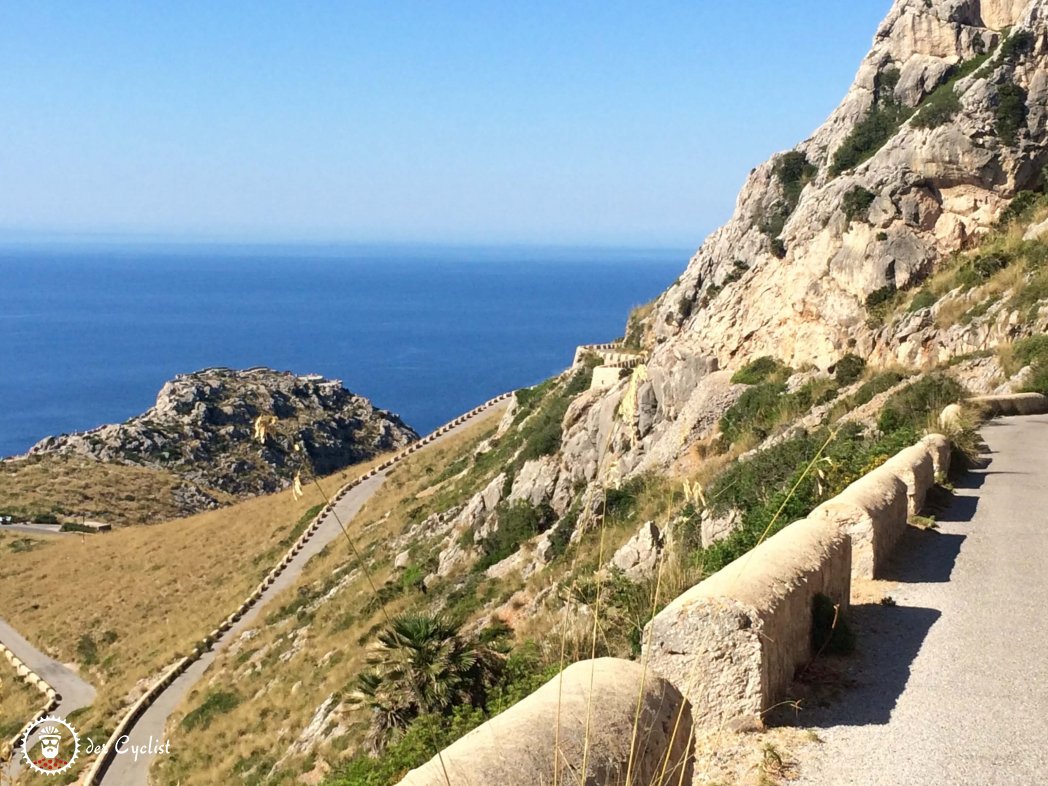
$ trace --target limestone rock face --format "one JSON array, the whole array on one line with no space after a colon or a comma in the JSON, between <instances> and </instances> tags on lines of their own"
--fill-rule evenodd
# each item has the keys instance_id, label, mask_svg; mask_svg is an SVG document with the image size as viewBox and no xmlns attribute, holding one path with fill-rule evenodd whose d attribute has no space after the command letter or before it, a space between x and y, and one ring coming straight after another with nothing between
<instances>
[{"instance_id":1,"label":"limestone rock face","mask_svg":"<svg viewBox=\"0 0 1048 786\"><path fill-rule=\"evenodd\" d=\"M171 470L196 486L217 489L241 497L275 491L287 486L298 467L293 446L300 443L317 474L328 474L383 452L404 447L418 436L393 413L378 409L366 399L345 389L340 381L262 369L247 370L209 369L176 377L163 386L152 409L121 424L103 426L90 431L47 438L34 445L28 453L84 456L101 461ZM259 415L273 415L277 420L264 444L254 438L254 424ZM186 504L201 509L212 506L199 492L186 491Z\"/></svg>"},{"instance_id":2,"label":"limestone rock face","mask_svg":"<svg viewBox=\"0 0 1048 786\"><path fill-rule=\"evenodd\" d=\"M657 566L664 544L663 534L653 520L643 523L635 535L614 553L610 563L630 579L643 579L653 574Z\"/></svg>"},{"instance_id":3,"label":"limestone rock face","mask_svg":"<svg viewBox=\"0 0 1048 786\"><path fill-rule=\"evenodd\" d=\"M663 469L680 460L683 447L715 432L717 420L744 389L730 384L730 371L759 356L772 355L796 369L830 370L845 353L856 353L875 365L899 363L918 368L1015 339L1031 326L1002 301L974 320L942 329L936 322L936 306L914 312L904 324L880 327L869 320L868 303L899 289L917 287L953 252L970 246L989 230L1018 191L1041 188L1048 151L1048 0L895 0L841 104L807 140L753 169L740 195L732 219L705 241L678 280L656 300L643 326L644 361L625 379L577 400L565 425L559 484L619 480L649 469ZM1015 85L1026 92L1026 117L1013 141L998 133L997 110L1004 85ZM899 118L884 139L848 159L841 152L856 144L856 128L877 113ZM913 120L931 94L953 90L959 107L932 128ZM793 161L799 171L791 185L784 165ZM1048 327L1048 315L1041 315L1033 329Z\"/></svg>"},{"instance_id":4,"label":"limestone rock face","mask_svg":"<svg viewBox=\"0 0 1048 786\"><path fill-rule=\"evenodd\" d=\"M938 258L984 232L1013 194L1038 182L1043 161L1044 118L1032 109L1021 142L1009 146L993 132L998 85L1012 81L1034 94L1046 88L1046 8L1044 0L981 2L977 0L897 0L876 34L874 42L842 104L812 136L796 148L816 170L778 236L786 248L781 258L772 250L772 237L762 230L773 207L784 201L783 186L775 171L778 157L756 168L745 185L731 221L706 240L679 281L658 300L649 326L655 341L667 341L688 333L700 336L702 349L726 366L770 353L796 366L808 363L826 369L856 341L873 348L865 323L864 299L881 288L909 286L929 275ZM1015 60L991 56L987 66L957 83L962 109L945 124L928 130L907 122L867 160L839 174L832 170L835 153L875 103L891 101L912 109L939 87L955 66L997 46L1006 26L1035 33L1033 50ZM841 210L845 194L856 187L867 189L873 201L865 218L849 220Z\"/></svg>"}]
</instances>

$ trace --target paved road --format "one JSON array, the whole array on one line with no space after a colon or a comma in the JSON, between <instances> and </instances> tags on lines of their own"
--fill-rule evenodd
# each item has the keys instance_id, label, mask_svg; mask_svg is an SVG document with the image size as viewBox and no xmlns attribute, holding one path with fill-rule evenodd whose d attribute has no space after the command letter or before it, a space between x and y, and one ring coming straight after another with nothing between
<instances>
[{"instance_id":1,"label":"paved road","mask_svg":"<svg viewBox=\"0 0 1048 786\"><path fill-rule=\"evenodd\" d=\"M61 531L60 526L52 525L25 523L15 523L11 524L0 525L0 533L17 533L38 535L40 534L65 536L71 533Z\"/></svg>"},{"instance_id":2,"label":"paved road","mask_svg":"<svg viewBox=\"0 0 1048 786\"><path fill-rule=\"evenodd\" d=\"M0 618L0 639L12 652L52 686L61 698L54 714L65 717L77 709L90 705L95 698L95 689L81 678L78 674L35 648L4 620ZM20 755L14 755L5 772L12 777L21 770ZM39 694L38 710L44 703L43 694Z\"/></svg>"},{"instance_id":3,"label":"paved road","mask_svg":"<svg viewBox=\"0 0 1048 786\"><path fill-rule=\"evenodd\" d=\"M128 745L148 745L150 738L163 744L165 726L170 715L197 682L222 649L234 638L253 625L262 613L264 608L276 595L292 585L300 575L307 561L332 540L343 537L335 517L329 514L311 539L251 610L217 641L214 647L191 666L164 691L136 723L130 734ZM148 772L154 757L141 755L136 762L130 754L116 755L101 782L104 786L147 786ZM343 523L348 524L367 501L384 482L386 473L382 471L354 488L336 504L335 511ZM471 419L446 433L418 452L422 453L476 422ZM480 414L485 417L504 408L506 404L500 403Z\"/></svg>"},{"instance_id":4,"label":"paved road","mask_svg":"<svg viewBox=\"0 0 1048 786\"><path fill-rule=\"evenodd\" d=\"M799 786L1027 786L1048 781L1048 625L1043 621L1048 604L1048 416L992 420L982 431L990 451L986 468L972 472L959 486L953 505L940 517L940 531L917 534L901 546L894 577L903 583L892 593L899 605L855 607L862 654L854 676L858 684L829 707L800 716L825 742L803 750Z\"/></svg>"}]
</instances>

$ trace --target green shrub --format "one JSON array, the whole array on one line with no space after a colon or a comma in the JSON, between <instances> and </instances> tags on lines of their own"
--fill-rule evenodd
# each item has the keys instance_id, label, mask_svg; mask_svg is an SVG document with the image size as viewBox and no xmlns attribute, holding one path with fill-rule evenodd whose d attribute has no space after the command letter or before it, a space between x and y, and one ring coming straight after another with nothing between
<instances>
[{"instance_id":1,"label":"green shrub","mask_svg":"<svg viewBox=\"0 0 1048 786\"><path fill-rule=\"evenodd\" d=\"M953 378L944 374L932 374L922 378L890 396L882 409L878 418L878 428L886 434L905 429L912 431L920 430L946 406L959 401L967 396L967 392L962 385Z\"/></svg>"},{"instance_id":2,"label":"green shrub","mask_svg":"<svg viewBox=\"0 0 1048 786\"><path fill-rule=\"evenodd\" d=\"M938 298L930 289L922 289L916 293L906 310L912 313L922 309L929 308L937 302Z\"/></svg>"},{"instance_id":3,"label":"green shrub","mask_svg":"<svg viewBox=\"0 0 1048 786\"><path fill-rule=\"evenodd\" d=\"M862 385L850 398L849 403L851 408L864 405L870 401L876 396L890 389L905 379L902 374L892 371L879 373Z\"/></svg>"},{"instance_id":4,"label":"green shrub","mask_svg":"<svg viewBox=\"0 0 1048 786\"><path fill-rule=\"evenodd\" d=\"M897 290L894 283L890 283L870 293L866 298L865 303L867 310L872 310L888 303L895 297Z\"/></svg>"},{"instance_id":5,"label":"green shrub","mask_svg":"<svg viewBox=\"0 0 1048 786\"><path fill-rule=\"evenodd\" d=\"M773 166L773 173L780 182L789 212L795 209L803 189L817 174L817 167L810 163L805 153L801 151L791 151L778 156Z\"/></svg>"},{"instance_id":6,"label":"green shrub","mask_svg":"<svg viewBox=\"0 0 1048 786\"><path fill-rule=\"evenodd\" d=\"M791 212L789 206L780 201L773 204L764 216L759 225L759 230L770 239L775 239L780 235L783 230Z\"/></svg>"},{"instance_id":7,"label":"green shrub","mask_svg":"<svg viewBox=\"0 0 1048 786\"><path fill-rule=\"evenodd\" d=\"M914 126L925 129L936 128L950 121L961 110L961 102L954 89L943 86L926 99L921 105L912 121Z\"/></svg>"},{"instance_id":8,"label":"green shrub","mask_svg":"<svg viewBox=\"0 0 1048 786\"><path fill-rule=\"evenodd\" d=\"M82 634L77 642L76 651L79 662L83 665L92 665L98 662L98 647L93 637L89 634Z\"/></svg>"},{"instance_id":9,"label":"green shrub","mask_svg":"<svg viewBox=\"0 0 1048 786\"><path fill-rule=\"evenodd\" d=\"M960 99L954 88L958 81L976 72L989 58L991 52L983 52L978 56L965 61L950 71L948 79L928 96L924 100L919 107L913 120L913 125L922 128L933 128L943 125L955 116L961 108Z\"/></svg>"},{"instance_id":10,"label":"green shrub","mask_svg":"<svg viewBox=\"0 0 1048 786\"><path fill-rule=\"evenodd\" d=\"M881 104L874 106L862 120L860 120L834 153L830 170L831 174L836 176L859 165L874 155L896 132L900 126L911 114L911 110L889 98Z\"/></svg>"},{"instance_id":11,"label":"green shrub","mask_svg":"<svg viewBox=\"0 0 1048 786\"><path fill-rule=\"evenodd\" d=\"M997 227L1002 229L1017 221L1025 220L1033 210L1045 201L1045 195L1029 190L1023 190L1016 194L1005 210L1000 215L997 222Z\"/></svg>"},{"instance_id":12,"label":"green shrub","mask_svg":"<svg viewBox=\"0 0 1048 786\"><path fill-rule=\"evenodd\" d=\"M1027 337L1016 341L1012 346L1012 357L1015 364L1020 367L1031 366L1032 376L1023 386L1023 392L1036 392L1048 395L1048 335L1041 334Z\"/></svg>"},{"instance_id":13,"label":"green shrub","mask_svg":"<svg viewBox=\"0 0 1048 786\"><path fill-rule=\"evenodd\" d=\"M475 565L474 570L480 572L504 559L517 551L522 543L545 530L555 521L556 517L551 508L547 505L536 507L523 500L518 500L511 503L501 503L497 510L497 527L495 532L481 543L482 555Z\"/></svg>"},{"instance_id":14,"label":"green shrub","mask_svg":"<svg viewBox=\"0 0 1048 786\"><path fill-rule=\"evenodd\" d=\"M842 208L849 222L859 218L864 221L867 220L869 209L875 199L875 195L871 191L861 186L855 185L845 193L842 202Z\"/></svg>"},{"instance_id":15,"label":"green shrub","mask_svg":"<svg viewBox=\"0 0 1048 786\"><path fill-rule=\"evenodd\" d=\"M977 256L965 262L958 270L955 276L956 282L967 290L980 285L988 280L995 274L1009 265L1011 260L1007 255L999 254L989 254Z\"/></svg>"},{"instance_id":16,"label":"green shrub","mask_svg":"<svg viewBox=\"0 0 1048 786\"><path fill-rule=\"evenodd\" d=\"M731 379L731 383L740 384L755 385L767 382L783 382L791 375L792 370L771 356L762 356L750 362L735 372Z\"/></svg>"},{"instance_id":17,"label":"green shrub","mask_svg":"<svg viewBox=\"0 0 1048 786\"><path fill-rule=\"evenodd\" d=\"M737 442L744 436L751 435L763 440L781 420L782 412L784 385L780 383L761 383L749 387L736 402L725 412L720 421L720 428L724 439L730 444Z\"/></svg>"},{"instance_id":18,"label":"green shrub","mask_svg":"<svg viewBox=\"0 0 1048 786\"><path fill-rule=\"evenodd\" d=\"M50 524L52 525L60 523L58 519L53 513L36 513L31 516L30 519L33 523L42 524ZM93 532L95 530L88 530Z\"/></svg>"},{"instance_id":19,"label":"green shrub","mask_svg":"<svg viewBox=\"0 0 1048 786\"><path fill-rule=\"evenodd\" d=\"M1021 56L1032 52L1035 42L1035 38L1032 32L1025 30L1014 33L1007 37L1001 45L1001 55L1002 59L1008 62L1013 63Z\"/></svg>"},{"instance_id":20,"label":"green shrub","mask_svg":"<svg viewBox=\"0 0 1048 786\"><path fill-rule=\"evenodd\" d=\"M864 372L866 365L866 361L862 358L852 353L848 353L841 358L834 367L834 374L837 384L843 387L851 384L858 380Z\"/></svg>"},{"instance_id":21,"label":"green shrub","mask_svg":"<svg viewBox=\"0 0 1048 786\"><path fill-rule=\"evenodd\" d=\"M825 429L787 439L731 465L709 485L705 492L715 514L734 509L741 512L741 524L725 539L691 553L691 559L707 573L718 570L752 549L765 533L770 536L792 522L803 518L819 503L836 494L850 483L917 439L920 432L904 429L874 438L865 434L860 425L852 423L840 428L832 440Z\"/></svg>"},{"instance_id":22,"label":"green shrub","mask_svg":"<svg viewBox=\"0 0 1048 786\"><path fill-rule=\"evenodd\" d=\"M205 695L204 699L200 705L186 714L182 720L182 726L188 730L196 728L207 728L216 715L225 714L240 704L240 697L233 692L221 690L211 690Z\"/></svg>"},{"instance_id":23,"label":"green shrub","mask_svg":"<svg viewBox=\"0 0 1048 786\"><path fill-rule=\"evenodd\" d=\"M998 137L1007 144L1014 145L1017 141L1019 131L1025 126L1027 114L1027 92L1019 86L1012 83L1007 83L998 87L997 93L998 99L995 111L995 127Z\"/></svg>"}]
</instances>

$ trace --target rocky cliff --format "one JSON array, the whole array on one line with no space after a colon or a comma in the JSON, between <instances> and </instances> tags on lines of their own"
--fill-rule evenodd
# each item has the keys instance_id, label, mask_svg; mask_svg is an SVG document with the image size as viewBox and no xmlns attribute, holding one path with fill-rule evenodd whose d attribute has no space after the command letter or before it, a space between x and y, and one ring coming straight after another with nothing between
<instances>
[{"instance_id":1,"label":"rocky cliff","mask_svg":"<svg viewBox=\"0 0 1048 786\"><path fill-rule=\"evenodd\" d=\"M1008 208L1031 196L1043 199L1048 148L1048 0L895 0L841 105L807 140L752 170L730 221L706 240L678 280L627 326L626 346L639 353L638 361L589 389L574 393L562 408L556 450L522 458L459 510L434 518L424 529L449 532L436 572L448 576L474 556L463 533L472 532L476 545L498 535L498 506L523 501L537 508L549 505L552 517L579 519L580 489L617 484L645 472L678 469L717 435L720 418L748 387L732 381L733 372L756 357L771 356L800 373L790 378L789 391L826 377L845 354L860 356L874 369L900 364L914 371L1048 329L1048 300L1040 295L1013 297L1028 284L1016 264L1011 282L994 281L995 292L982 291L972 283L936 295L922 290L938 273L998 231ZM533 551L493 570L535 570L542 565L555 529L541 535ZM541 427L534 414L518 410L502 425L500 445ZM996 360L983 359L969 369L985 391L1007 383ZM807 421L820 423L831 405L823 404ZM925 304L913 296L920 290L936 303ZM990 259L991 273L1008 263ZM972 312L947 320L945 311ZM578 385L564 377L561 390Z\"/></svg>"},{"instance_id":2,"label":"rocky cliff","mask_svg":"<svg viewBox=\"0 0 1048 786\"><path fill-rule=\"evenodd\" d=\"M302 463L293 446L300 445L316 473L324 475L390 450L401 448L418 437L396 414L375 408L368 400L345 389L340 381L257 368L245 371L210 369L178 376L163 386L152 409L121 424L103 426L86 432L45 438L31 448L28 455L82 456L105 462L168 470L192 483L198 497L185 505L190 510L214 506L214 502L203 489L217 489L240 498L285 488ZM255 434L255 423L260 416L276 418L262 443Z\"/></svg>"}]
</instances>

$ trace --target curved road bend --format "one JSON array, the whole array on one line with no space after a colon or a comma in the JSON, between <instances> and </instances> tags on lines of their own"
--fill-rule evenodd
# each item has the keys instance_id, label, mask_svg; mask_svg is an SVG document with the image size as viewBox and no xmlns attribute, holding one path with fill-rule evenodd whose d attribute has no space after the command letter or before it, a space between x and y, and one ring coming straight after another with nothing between
<instances>
[{"instance_id":1,"label":"curved road bend","mask_svg":"<svg viewBox=\"0 0 1048 786\"><path fill-rule=\"evenodd\" d=\"M91 704L95 696L95 689L72 670L38 650L5 621L0 618L0 641L6 646L31 669L53 687L61 698L57 707L53 713L64 718L74 711ZM13 778L21 769L19 755L14 755L5 772ZM40 693L40 707L44 702L44 696Z\"/></svg>"},{"instance_id":2,"label":"curved road bend","mask_svg":"<svg viewBox=\"0 0 1048 786\"><path fill-rule=\"evenodd\" d=\"M292 585L301 574L307 561L334 539L341 536L341 530L334 516L328 514L314 535L289 564L287 568L262 595L257 603L215 643L213 647L194 663L168 687L144 713L130 731L128 745L146 746L150 738L163 744L165 726L170 715L201 677L223 647L255 622L264 608L276 595ZM137 761L129 754L117 755L100 782L105 786L146 786L153 756L141 755ZM335 511L343 522L348 524L372 495L381 487L388 470L379 473L350 490L335 506ZM421 453L473 424L476 419L470 419L442 435L417 452ZM507 404L500 402L477 416L486 417L501 410Z\"/></svg>"},{"instance_id":3,"label":"curved road bend","mask_svg":"<svg viewBox=\"0 0 1048 786\"><path fill-rule=\"evenodd\" d=\"M892 578L902 582L892 593L898 606L858 606L855 615L862 652L852 677L858 682L828 706L800 715L801 724L814 728L823 742L801 750L801 786L1006 786L1045 783L1048 766L1048 628L1043 621L1048 602L1048 415L991 420L981 431L990 451L988 465L960 481L951 506L939 518L939 529L903 542Z\"/></svg>"}]
</instances>

